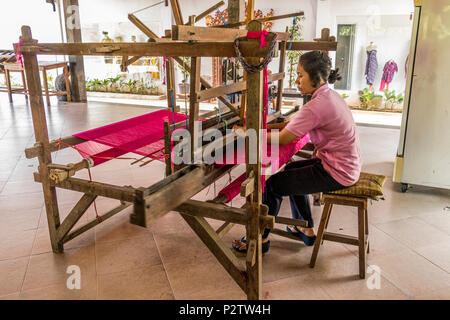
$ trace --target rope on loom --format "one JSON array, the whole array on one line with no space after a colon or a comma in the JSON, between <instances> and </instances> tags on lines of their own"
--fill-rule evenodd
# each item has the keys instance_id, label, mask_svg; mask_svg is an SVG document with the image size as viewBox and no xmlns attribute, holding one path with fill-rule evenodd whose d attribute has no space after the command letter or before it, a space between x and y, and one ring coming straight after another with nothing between
<instances>
[{"instance_id":1,"label":"rope on loom","mask_svg":"<svg viewBox=\"0 0 450 320\"><path fill-rule=\"evenodd\" d=\"M139 12L153 7L163 3L166 1L164 0L159 2L158 2L154 4L148 6L141 9L139 9L131 13L131 14L135 14Z\"/></svg>"},{"instance_id":2,"label":"rope on loom","mask_svg":"<svg viewBox=\"0 0 450 320\"><path fill-rule=\"evenodd\" d=\"M260 63L256 65L250 65L245 59L242 55L242 54L239 48L240 41L237 37L234 42L234 46L238 61L239 61L245 70L249 73L255 73L260 71L267 67L267 66L271 61L274 55L275 51L275 46L277 42L277 36L275 33L268 54L264 58L261 63Z\"/></svg>"},{"instance_id":3,"label":"rope on loom","mask_svg":"<svg viewBox=\"0 0 450 320\"><path fill-rule=\"evenodd\" d=\"M219 9L217 9L217 12L223 22L224 26L227 27L228 27L227 23L226 23L225 19L221 13Z\"/></svg>"},{"instance_id":4,"label":"rope on loom","mask_svg":"<svg viewBox=\"0 0 450 320\"><path fill-rule=\"evenodd\" d=\"M289 45L288 50L291 50L292 46L293 38L295 29L296 19L298 17L294 16L293 18L293 22L292 29L290 37L290 41Z\"/></svg>"},{"instance_id":5,"label":"rope on loom","mask_svg":"<svg viewBox=\"0 0 450 320\"><path fill-rule=\"evenodd\" d=\"M172 78L172 67L171 63L174 63L169 59L167 60L166 61L166 68L169 67L169 73L168 71L169 76L168 83L170 95L172 110L172 124L176 123L175 122L175 118L174 111L175 113L174 104L174 90ZM169 64L167 67L167 63Z\"/></svg>"}]
</instances>

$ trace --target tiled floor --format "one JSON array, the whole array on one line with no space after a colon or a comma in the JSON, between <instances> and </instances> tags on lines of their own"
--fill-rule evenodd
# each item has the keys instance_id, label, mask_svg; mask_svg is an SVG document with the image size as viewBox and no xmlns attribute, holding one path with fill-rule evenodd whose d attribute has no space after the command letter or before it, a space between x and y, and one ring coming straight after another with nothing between
<instances>
[{"instance_id":1,"label":"tiled floor","mask_svg":"<svg viewBox=\"0 0 450 320\"><path fill-rule=\"evenodd\" d=\"M5 94L0 94L0 299L246 299L238 287L178 214L171 212L146 229L128 223L131 207L68 243L64 254L52 254L40 184L33 182L32 173L37 170L37 161L25 159L23 150L34 143L31 113L22 96L15 96L15 105L10 105ZM380 289L369 290L366 280L359 280L357 251L355 247L327 242L322 246L315 269L308 267L312 249L290 240L273 235L271 249L263 259L263 294L266 299L450 299L450 212L443 209L450 204L450 191L416 187L404 194L391 181L394 157L399 135L399 130L368 127L359 127L364 159L364 170L389 176L385 189L385 201L374 202L369 208L371 245L368 263L380 267ZM53 107L46 108L50 138L55 138L149 112L149 107L90 102L89 107L84 104L59 104L54 100ZM163 177L163 164L155 162L144 168L130 166L130 161L115 160L93 169L94 179L106 182L137 186L149 186ZM356 235L356 213L344 207L335 207L329 227L333 231ZM82 194L58 189L61 217L65 216ZM81 268L81 290L69 290L66 285L69 275L66 268L75 264ZM79 156L73 150L67 149L53 155L57 163L62 163L77 160ZM243 235L243 227L235 227L223 238L226 243ZM97 201L99 211L104 212L118 203L104 198ZM210 199L215 195L212 187L198 194L195 199ZM80 221L80 225L96 217L91 208ZM314 206L313 211L316 223L320 220L321 208ZM282 207L282 215L290 216L288 201ZM217 190L229 181L226 176L216 184ZM86 171L76 175L87 178ZM212 226L217 227L220 223L211 220ZM242 167L231 174L237 176Z\"/></svg>"}]
</instances>

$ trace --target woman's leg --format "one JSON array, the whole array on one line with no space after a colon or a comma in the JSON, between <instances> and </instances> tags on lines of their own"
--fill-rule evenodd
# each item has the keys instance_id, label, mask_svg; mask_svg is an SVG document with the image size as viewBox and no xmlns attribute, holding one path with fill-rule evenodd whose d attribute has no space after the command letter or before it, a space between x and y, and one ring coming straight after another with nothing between
<instances>
[{"instance_id":1,"label":"woman's leg","mask_svg":"<svg viewBox=\"0 0 450 320\"><path fill-rule=\"evenodd\" d=\"M278 215L279 209L279 205L273 210L270 205L264 202L268 197L270 201L275 194L278 200L285 196L289 196L291 200L291 204L294 204L293 208L294 218L300 218L308 221L308 229L307 233L311 234L313 231L312 227L314 227L308 195L312 193L332 191L345 188L334 180L328 172L322 166L320 159L316 159L307 165L302 166L303 163L299 164L293 163L293 167L287 167L285 171L280 172L270 177L267 181L263 197L263 203L269 205L269 214L274 216ZM266 229L263 236L264 238L268 237L270 230ZM281 204L281 199L278 203Z\"/></svg>"},{"instance_id":2,"label":"woman's leg","mask_svg":"<svg viewBox=\"0 0 450 320\"><path fill-rule=\"evenodd\" d=\"M312 217L311 208L309 199L309 195L290 195L289 197L291 209L292 217L294 219L302 220L306 220L308 223L308 228L312 228L314 225Z\"/></svg>"}]
</instances>

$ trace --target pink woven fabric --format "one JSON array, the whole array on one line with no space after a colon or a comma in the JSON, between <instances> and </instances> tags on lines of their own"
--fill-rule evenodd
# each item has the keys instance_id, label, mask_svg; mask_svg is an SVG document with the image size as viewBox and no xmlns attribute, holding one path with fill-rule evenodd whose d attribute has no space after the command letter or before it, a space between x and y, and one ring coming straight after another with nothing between
<instances>
[{"instance_id":1,"label":"pink woven fabric","mask_svg":"<svg viewBox=\"0 0 450 320\"><path fill-rule=\"evenodd\" d=\"M73 135L89 141L76 146L76 148L84 158L91 157L94 161L94 165L100 164L108 160L122 155L131 152L154 159L160 159L164 157L164 140L160 138L164 137L164 121L179 122L186 119L185 114L173 113L167 110L159 110L150 113L108 125L83 132Z\"/></svg>"},{"instance_id":2,"label":"pink woven fabric","mask_svg":"<svg viewBox=\"0 0 450 320\"><path fill-rule=\"evenodd\" d=\"M303 137L299 138L287 145L280 146L279 150L279 154L278 163L274 163L272 158L272 165L273 173L279 167L285 164L292 156L306 145L310 140L310 139L307 133ZM241 184L246 180L246 174L244 173L219 192L219 195L225 195L227 198L227 202L229 202L238 195L240 194ZM264 186L265 182L265 177L263 175L261 178ZM270 156L269 154L265 160L266 161L270 160ZM244 164L245 162L245 155L244 157ZM264 156L263 161L264 163Z\"/></svg>"}]
</instances>

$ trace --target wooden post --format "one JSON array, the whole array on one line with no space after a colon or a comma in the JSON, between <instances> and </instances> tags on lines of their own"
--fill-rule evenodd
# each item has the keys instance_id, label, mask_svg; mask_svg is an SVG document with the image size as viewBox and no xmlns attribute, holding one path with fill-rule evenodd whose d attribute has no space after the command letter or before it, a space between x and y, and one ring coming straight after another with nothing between
<instances>
[{"instance_id":1,"label":"wooden post","mask_svg":"<svg viewBox=\"0 0 450 320\"><path fill-rule=\"evenodd\" d=\"M83 56L69 56L69 62L70 66L72 90L71 95L74 102L83 102L87 101L85 78L84 63ZM65 21L65 25L67 40L68 43L82 43L81 29L79 17L78 0L63 0L63 6Z\"/></svg>"},{"instance_id":2,"label":"wooden post","mask_svg":"<svg viewBox=\"0 0 450 320\"><path fill-rule=\"evenodd\" d=\"M254 191L247 199L247 213L249 216L246 233L247 244L254 241L256 245L256 254L253 265L252 261L247 261L247 274L248 278L247 289L247 299L252 300L261 299L262 295L262 241L260 223L260 219L262 199L261 171L262 147L261 140L262 136L260 130L262 128L263 76L263 71L253 73L247 73L247 131L252 130L256 130L256 139L257 143L256 152L256 163L251 164L249 154L251 149L247 139L246 148L246 173L247 179L253 175L255 183ZM257 21L251 21L248 26L248 31L262 31L262 23ZM260 58L248 58L250 64L255 65L260 62ZM248 41L260 41L255 38Z\"/></svg>"},{"instance_id":3,"label":"wooden post","mask_svg":"<svg viewBox=\"0 0 450 320\"><path fill-rule=\"evenodd\" d=\"M196 135L197 133L195 129L196 125L198 125L199 115L199 103L197 100L197 94L200 90L200 73L201 57L191 57L190 87L189 106L189 130L191 137L191 160L194 164L194 155L196 151L196 147L202 147L197 145L197 141L198 137Z\"/></svg>"},{"instance_id":4,"label":"wooden post","mask_svg":"<svg viewBox=\"0 0 450 320\"><path fill-rule=\"evenodd\" d=\"M245 0L228 0L228 23L236 23L245 20Z\"/></svg>"},{"instance_id":5,"label":"wooden post","mask_svg":"<svg viewBox=\"0 0 450 320\"><path fill-rule=\"evenodd\" d=\"M38 64L36 55L32 53L23 53L26 76L30 99L30 106L32 114L33 123L36 142L42 144L42 152L38 158L39 162L39 173L41 177L49 230L51 243L53 252L58 253L63 252L63 243L58 240L57 230L60 224L60 220L57 202L56 188L51 186L49 176L47 165L52 163L51 154L49 143L48 133L42 96L42 89L39 74ZM38 42L32 39L31 30L29 26L22 26L22 45L36 44Z\"/></svg>"},{"instance_id":6,"label":"wooden post","mask_svg":"<svg viewBox=\"0 0 450 320\"><path fill-rule=\"evenodd\" d=\"M228 23L237 23L241 21L246 20L245 5L245 0L228 0ZM240 104L240 117L241 119L239 124L242 126L244 125L245 114L246 108L246 92L244 89L242 92ZM247 77L245 70L243 76L243 80L246 81ZM239 26L233 28L239 29Z\"/></svg>"},{"instance_id":7,"label":"wooden post","mask_svg":"<svg viewBox=\"0 0 450 320\"><path fill-rule=\"evenodd\" d=\"M164 124L164 139L165 149L164 147L165 153L165 157L166 173L166 177L172 174L172 170L171 149L171 135L169 122L165 121Z\"/></svg>"},{"instance_id":8,"label":"wooden post","mask_svg":"<svg viewBox=\"0 0 450 320\"><path fill-rule=\"evenodd\" d=\"M286 41L282 41L280 45L280 56L279 69L279 73L283 73L285 70L286 47ZM278 81L278 88L277 96L276 111L280 111L281 109L282 100L283 86L284 78L283 78Z\"/></svg>"},{"instance_id":9,"label":"wooden post","mask_svg":"<svg viewBox=\"0 0 450 320\"><path fill-rule=\"evenodd\" d=\"M180 110L176 110L176 92L175 75L175 71L173 58L167 57L166 58L165 64L166 72L166 80L168 108L170 111L175 110L173 111L177 112Z\"/></svg>"},{"instance_id":10,"label":"wooden post","mask_svg":"<svg viewBox=\"0 0 450 320\"><path fill-rule=\"evenodd\" d=\"M170 0L171 5L173 14L174 16L175 22L177 25L181 25L185 23L183 23L183 18L181 12L178 0Z\"/></svg>"},{"instance_id":11,"label":"wooden post","mask_svg":"<svg viewBox=\"0 0 450 320\"><path fill-rule=\"evenodd\" d=\"M246 18L247 22L248 23L255 18L254 17L255 1L255 0L248 0L247 11L246 15L247 19Z\"/></svg>"}]
</instances>

